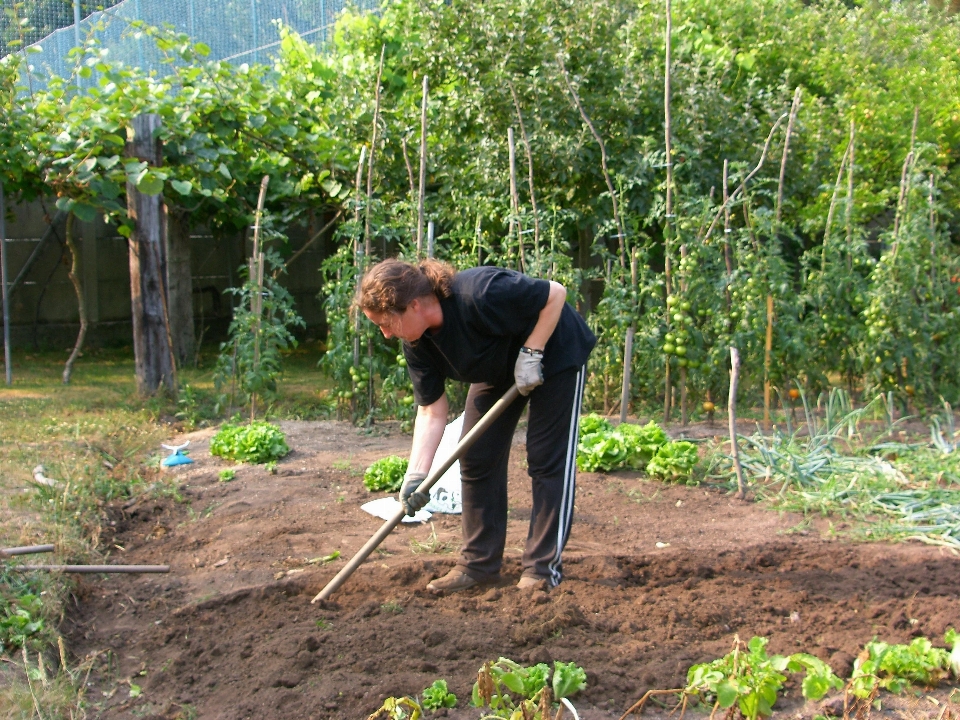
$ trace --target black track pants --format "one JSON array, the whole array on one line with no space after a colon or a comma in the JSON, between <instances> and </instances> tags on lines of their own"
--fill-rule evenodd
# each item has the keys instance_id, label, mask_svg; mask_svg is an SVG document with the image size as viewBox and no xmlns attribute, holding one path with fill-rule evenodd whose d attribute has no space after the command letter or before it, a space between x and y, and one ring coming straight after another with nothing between
<instances>
[{"instance_id":1,"label":"black track pants","mask_svg":"<svg viewBox=\"0 0 960 720\"><path fill-rule=\"evenodd\" d=\"M524 408L529 401L527 440L528 473L532 484L532 513L522 562L523 574L545 578L553 587L560 582L562 575L561 554L569 535L574 509L578 431L586 367L571 369L550 377L527 397L519 396L461 458L463 550L458 566L478 580L499 574L506 540L508 503L507 492L508 459L515 429ZM472 384L468 393L463 429L465 435L510 387L485 384Z\"/></svg>"}]
</instances>

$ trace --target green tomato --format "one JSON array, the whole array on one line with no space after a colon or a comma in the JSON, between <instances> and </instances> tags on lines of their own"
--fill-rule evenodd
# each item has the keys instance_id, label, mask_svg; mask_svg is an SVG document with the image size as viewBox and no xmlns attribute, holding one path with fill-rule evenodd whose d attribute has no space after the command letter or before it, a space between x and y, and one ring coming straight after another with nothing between
<instances>
[{"instance_id":1,"label":"green tomato","mask_svg":"<svg viewBox=\"0 0 960 720\"><path fill-rule=\"evenodd\" d=\"M674 334L672 333L667 333L664 338L666 343L672 343L676 339Z\"/></svg>"},{"instance_id":2,"label":"green tomato","mask_svg":"<svg viewBox=\"0 0 960 720\"><path fill-rule=\"evenodd\" d=\"M695 369L699 367L700 366L700 362L694 359L688 359L688 365L691 369Z\"/></svg>"},{"instance_id":3,"label":"green tomato","mask_svg":"<svg viewBox=\"0 0 960 720\"><path fill-rule=\"evenodd\" d=\"M414 397L412 395L408 395L404 397L402 401L404 405L409 406L413 405L414 401Z\"/></svg>"},{"instance_id":4,"label":"green tomato","mask_svg":"<svg viewBox=\"0 0 960 720\"><path fill-rule=\"evenodd\" d=\"M406 368L407 366L407 362L405 358L401 357L398 361L398 365L402 368Z\"/></svg>"},{"instance_id":5,"label":"green tomato","mask_svg":"<svg viewBox=\"0 0 960 720\"><path fill-rule=\"evenodd\" d=\"M352 399L353 395L353 391L345 391L343 394L344 399L348 399L346 400Z\"/></svg>"},{"instance_id":6,"label":"green tomato","mask_svg":"<svg viewBox=\"0 0 960 720\"><path fill-rule=\"evenodd\" d=\"M663 348L663 352L668 355L673 354L676 350L675 346L671 343L667 342L669 343L664 344Z\"/></svg>"},{"instance_id":7,"label":"green tomato","mask_svg":"<svg viewBox=\"0 0 960 720\"><path fill-rule=\"evenodd\" d=\"M677 345L675 349L676 354L681 357L685 356L687 352L686 346L682 345Z\"/></svg>"},{"instance_id":8,"label":"green tomato","mask_svg":"<svg viewBox=\"0 0 960 720\"><path fill-rule=\"evenodd\" d=\"M683 357L679 357L678 360L678 365L681 367L687 367L688 363L687 359Z\"/></svg>"},{"instance_id":9,"label":"green tomato","mask_svg":"<svg viewBox=\"0 0 960 720\"><path fill-rule=\"evenodd\" d=\"M671 307L676 303L678 299L676 296L671 295L667 297L666 301L667 307Z\"/></svg>"},{"instance_id":10,"label":"green tomato","mask_svg":"<svg viewBox=\"0 0 960 720\"><path fill-rule=\"evenodd\" d=\"M681 310L684 312L688 312L691 310L692 306L690 302L688 301L683 301L680 305Z\"/></svg>"},{"instance_id":11,"label":"green tomato","mask_svg":"<svg viewBox=\"0 0 960 720\"><path fill-rule=\"evenodd\" d=\"M673 321L677 323L682 323L684 320L684 316L680 313L675 313L672 317Z\"/></svg>"}]
</instances>

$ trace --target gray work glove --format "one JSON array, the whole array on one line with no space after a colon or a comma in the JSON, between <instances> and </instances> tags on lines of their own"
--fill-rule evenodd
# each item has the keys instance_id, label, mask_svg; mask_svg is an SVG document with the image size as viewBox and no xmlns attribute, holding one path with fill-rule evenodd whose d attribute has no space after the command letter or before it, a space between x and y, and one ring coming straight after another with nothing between
<instances>
[{"instance_id":1,"label":"gray work glove","mask_svg":"<svg viewBox=\"0 0 960 720\"><path fill-rule=\"evenodd\" d=\"M399 500L403 507L407 516L413 516L429 502L429 494L417 491L417 489L422 482L427 477L427 473L408 471L405 475L399 494Z\"/></svg>"},{"instance_id":2,"label":"gray work glove","mask_svg":"<svg viewBox=\"0 0 960 720\"><path fill-rule=\"evenodd\" d=\"M526 396L535 388L542 384L544 380L541 365L543 356L543 352L539 350L533 350L525 347L520 350L515 366L515 380L520 394Z\"/></svg>"}]
</instances>

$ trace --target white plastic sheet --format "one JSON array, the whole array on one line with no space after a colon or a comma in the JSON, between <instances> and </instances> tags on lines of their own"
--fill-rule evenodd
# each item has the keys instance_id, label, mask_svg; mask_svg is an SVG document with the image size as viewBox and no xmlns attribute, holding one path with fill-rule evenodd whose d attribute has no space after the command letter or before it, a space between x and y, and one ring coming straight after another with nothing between
<instances>
[{"instance_id":1,"label":"white plastic sheet","mask_svg":"<svg viewBox=\"0 0 960 720\"><path fill-rule=\"evenodd\" d=\"M461 484L458 460L445 472L431 490L429 503L412 517L404 517L402 522L409 523L427 522L434 513L457 514L462 513ZM437 450L430 472L441 465L455 450L462 432L463 415L447 425ZM396 497L385 497L363 504L361 509L376 517L386 520L395 516L401 506Z\"/></svg>"}]
</instances>

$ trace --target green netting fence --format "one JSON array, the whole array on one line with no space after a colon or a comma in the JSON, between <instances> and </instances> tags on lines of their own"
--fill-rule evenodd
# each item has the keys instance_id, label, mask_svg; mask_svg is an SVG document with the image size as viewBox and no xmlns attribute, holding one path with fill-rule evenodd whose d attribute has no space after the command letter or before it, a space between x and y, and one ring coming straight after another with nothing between
<instances>
[{"instance_id":1,"label":"green netting fence","mask_svg":"<svg viewBox=\"0 0 960 720\"><path fill-rule=\"evenodd\" d=\"M68 52L93 36L108 50L113 59L162 74L166 72L159 53L150 41L135 36L130 22L138 20L154 26L170 26L211 47L210 59L223 59L238 63L267 61L279 45L278 20L312 42L321 45L327 40L339 12L347 5L367 10L378 8L377 0L357 0L348 3L343 0L126 0L119 2L80 0L0 0L4 12L0 25L0 56L31 48L27 55L32 81L41 84L51 75L68 76L74 67Z\"/></svg>"}]
</instances>

